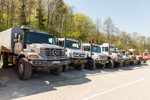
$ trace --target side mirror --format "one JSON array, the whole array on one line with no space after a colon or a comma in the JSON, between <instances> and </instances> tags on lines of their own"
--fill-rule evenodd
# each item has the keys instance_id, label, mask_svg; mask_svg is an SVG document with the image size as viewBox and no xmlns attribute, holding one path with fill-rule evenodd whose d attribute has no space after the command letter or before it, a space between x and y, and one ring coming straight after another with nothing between
<instances>
[{"instance_id":1,"label":"side mirror","mask_svg":"<svg viewBox=\"0 0 150 100\"><path fill-rule=\"evenodd\" d=\"M59 45L59 42L57 37L56 40L56 44Z\"/></svg>"}]
</instances>

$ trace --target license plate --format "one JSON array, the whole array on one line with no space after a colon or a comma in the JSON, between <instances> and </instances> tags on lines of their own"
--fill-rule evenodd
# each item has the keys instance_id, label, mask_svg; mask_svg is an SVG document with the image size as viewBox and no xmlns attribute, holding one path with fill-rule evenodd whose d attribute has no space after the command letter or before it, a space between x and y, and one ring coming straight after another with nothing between
<instances>
[{"instance_id":1,"label":"license plate","mask_svg":"<svg viewBox=\"0 0 150 100\"><path fill-rule=\"evenodd\" d=\"M61 62L59 61L53 61L52 64L59 64Z\"/></svg>"}]
</instances>

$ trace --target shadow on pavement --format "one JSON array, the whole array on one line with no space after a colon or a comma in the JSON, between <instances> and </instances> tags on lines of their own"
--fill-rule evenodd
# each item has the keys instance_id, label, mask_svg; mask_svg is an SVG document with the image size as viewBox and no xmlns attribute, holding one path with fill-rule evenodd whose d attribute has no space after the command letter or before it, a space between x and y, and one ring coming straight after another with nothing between
<instances>
[{"instance_id":1,"label":"shadow on pavement","mask_svg":"<svg viewBox=\"0 0 150 100\"><path fill-rule=\"evenodd\" d=\"M35 72L30 80L23 81L19 80L17 74L16 70L12 69L0 69L0 100L7 100L19 98L23 97L37 94L46 92L53 91L57 90L55 85L53 84L59 84L59 86L76 85L82 84L92 81L84 76L86 75L81 74L82 72L71 69L72 74L70 75L65 75L67 74L71 73L70 72L66 73L62 73L61 75L57 76L51 75L49 71L46 70ZM63 82L64 80L65 82L65 83ZM74 74L76 75L73 75ZM81 75L78 75L79 74ZM78 78L79 77L81 78ZM73 80L74 79L76 80Z\"/></svg>"},{"instance_id":2,"label":"shadow on pavement","mask_svg":"<svg viewBox=\"0 0 150 100\"><path fill-rule=\"evenodd\" d=\"M149 64L143 63L140 65L136 65L124 67L119 68L122 70L134 70L136 68L141 68L145 66L149 66L147 65Z\"/></svg>"},{"instance_id":3,"label":"shadow on pavement","mask_svg":"<svg viewBox=\"0 0 150 100\"><path fill-rule=\"evenodd\" d=\"M68 72L63 72L61 75L57 76L51 75L49 71L48 70L44 70L35 72L30 80L22 81L18 79L17 71L13 69L0 69L0 100L7 100L12 99L19 98L23 97L37 94L46 92L53 91L57 90L57 87L61 87L71 85L78 85L86 83L92 81L85 76L89 75L93 75L100 74L104 73L115 72L119 70L132 70L136 68L137 67L141 67L149 65L147 64L141 64L143 65L123 67L110 69L96 69L92 71L90 70L75 70L72 68L70 68Z\"/></svg>"}]
</instances>

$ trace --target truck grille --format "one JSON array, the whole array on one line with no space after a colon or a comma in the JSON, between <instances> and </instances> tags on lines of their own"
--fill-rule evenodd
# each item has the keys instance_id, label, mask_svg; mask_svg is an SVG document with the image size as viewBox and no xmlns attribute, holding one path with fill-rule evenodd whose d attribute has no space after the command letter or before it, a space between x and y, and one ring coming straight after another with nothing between
<instances>
[{"instance_id":1,"label":"truck grille","mask_svg":"<svg viewBox=\"0 0 150 100\"><path fill-rule=\"evenodd\" d=\"M100 56L100 59L103 60L107 60L107 57L105 56Z\"/></svg>"},{"instance_id":2,"label":"truck grille","mask_svg":"<svg viewBox=\"0 0 150 100\"><path fill-rule=\"evenodd\" d=\"M65 51L64 53L63 49L58 49L48 48L44 48L46 49L41 49L40 52L41 56L43 56L45 58L60 57L65 56Z\"/></svg>"},{"instance_id":3,"label":"truck grille","mask_svg":"<svg viewBox=\"0 0 150 100\"><path fill-rule=\"evenodd\" d=\"M122 59L122 56L121 55L117 55L118 59Z\"/></svg>"},{"instance_id":4,"label":"truck grille","mask_svg":"<svg viewBox=\"0 0 150 100\"><path fill-rule=\"evenodd\" d=\"M73 53L73 57L77 57L80 58L85 57L85 54Z\"/></svg>"}]
</instances>

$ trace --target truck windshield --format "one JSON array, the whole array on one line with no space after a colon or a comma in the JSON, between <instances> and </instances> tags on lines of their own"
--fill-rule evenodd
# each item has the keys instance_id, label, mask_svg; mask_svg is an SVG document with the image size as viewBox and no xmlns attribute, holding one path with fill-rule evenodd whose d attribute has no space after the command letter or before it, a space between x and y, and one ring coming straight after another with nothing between
<instances>
[{"instance_id":1,"label":"truck windshield","mask_svg":"<svg viewBox=\"0 0 150 100\"><path fill-rule=\"evenodd\" d=\"M125 55L125 51L119 51L120 54Z\"/></svg>"},{"instance_id":2,"label":"truck windshield","mask_svg":"<svg viewBox=\"0 0 150 100\"><path fill-rule=\"evenodd\" d=\"M66 40L65 47L68 48L76 49L80 49L80 47L79 42L72 41L68 40Z\"/></svg>"},{"instance_id":3,"label":"truck windshield","mask_svg":"<svg viewBox=\"0 0 150 100\"><path fill-rule=\"evenodd\" d=\"M116 48L114 46L110 46L109 49L110 52L116 52Z\"/></svg>"},{"instance_id":4,"label":"truck windshield","mask_svg":"<svg viewBox=\"0 0 150 100\"><path fill-rule=\"evenodd\" d=\"M28 32L30 33L27 33L26 43L29 44L35 43L39 43L52 44L56 44L56 40L54 36L49 34L38 33L32 32Z\"/></svg>"},{"instance_id":5,"label":"truck windshield","mask_svg":"<svg viewBox=\"0 0 150 100\"><path fill-rule=\"evenodd\" d=\"M96 46L92 45L92 52L95 52L100 53L101 51L99 46Z\"/></svg>"}]
</instances>

